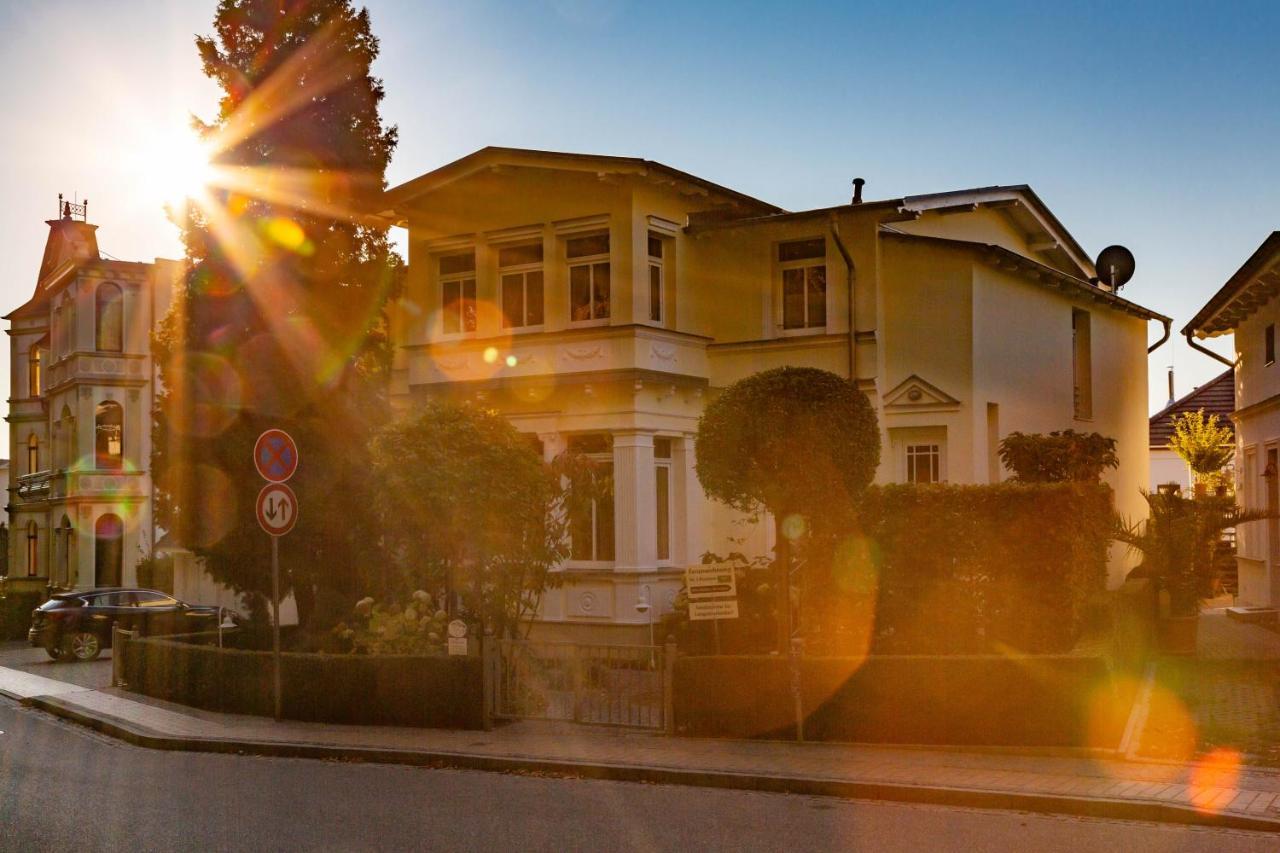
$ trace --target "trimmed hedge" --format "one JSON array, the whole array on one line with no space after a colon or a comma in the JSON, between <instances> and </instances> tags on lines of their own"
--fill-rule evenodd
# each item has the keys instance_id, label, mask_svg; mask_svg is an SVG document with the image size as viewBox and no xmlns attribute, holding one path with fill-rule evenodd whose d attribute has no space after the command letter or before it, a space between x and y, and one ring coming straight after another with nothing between
<instances>
[{"instance_id":1,"label":"trimmed hedge","mask_svg":"<svg viewBox=\"0 0 1280 853\"><path fill-rule=\"evenodd\" d=\"M804 607L814 609L818 629L850 630L868 637L864 613L874 619L869 641L874 652L889 654L967 654L1010 648L1026 653L1058 653L1070 650L1082 633L1089 604L1105 591L1108 548L1115 526L1110 488L1085 484L1004 484L986 486L888 485L868 489L825 568L816 559ZM828 652L863 654L865 649L836 647ZM823 614L823 602L833 603L844 612Z\"/></svg>"},{"instance_id":2,"label":"trimmed hedge","mask_svg":"<svg viewBox=\"0 0 1280 853\"><path fill-rule=\"evenodd\" d=\"M483 727L483 694L481 661L479 657L341 655L282 653L282 715L288 719L336 723L478 729ZM123 678L131 691L212 711L270 716L273 712L271 652L228 649L171 639L146 638L126 641L123 652Z\"/></svg>"},{"instance_id":3,"label":"trimmed hedge","mask_svg":"<svg viewBox=\"0 0 1280 853\"><path fill-rule=\"evenodd\" d=\"M32 611L47 599L47 595L41 588L41 591L9 591L0 597L0 640L25 640L32 621Z\"/></svg>"},{"instance_id":4,"label":"trimmed hedge","mask_svg":"<svg viewBox=\"0 0 1280 853\"><path fill-rule=\"evenodd\" d=\"M1105 660L1095 657L1047 656L873 656L863 660L846 658L803 658L800 662L806 740L908 744L1116 748L1121 739L1132 702L1135 681L1112 677ZM674 668L673 699L676 733L689 736L792 739L794 718L788 659L776 656L708 657L679 657Z\"/></svg>"}]
</instances>

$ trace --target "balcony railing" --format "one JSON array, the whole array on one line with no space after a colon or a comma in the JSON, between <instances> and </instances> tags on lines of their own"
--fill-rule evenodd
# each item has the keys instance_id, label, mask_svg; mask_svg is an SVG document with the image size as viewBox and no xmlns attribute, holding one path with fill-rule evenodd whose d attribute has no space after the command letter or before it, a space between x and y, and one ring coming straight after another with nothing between
<instances>
[{"instance_id":1,"label":"balcony railing","mask_svg":"<svg viewBox=\"0 0 1280 853\"><path fill-rule=\"evenodd\" d=\"M17 477L17 497L24 500L39 500L48 497L55 473L49 470L38 472Z\"/></svg>"}]
</instances>

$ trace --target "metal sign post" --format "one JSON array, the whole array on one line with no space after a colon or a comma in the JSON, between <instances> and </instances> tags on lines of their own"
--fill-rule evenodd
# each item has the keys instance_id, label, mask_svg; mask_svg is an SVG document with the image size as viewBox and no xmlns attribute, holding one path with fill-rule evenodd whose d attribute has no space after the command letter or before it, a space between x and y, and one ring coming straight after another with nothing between
<instances>
[{"instance_id":1,"label":"metal sign post","mask_svg":"<svg viewBox=\"0 0 1280 853\"><path fill-rule=\"evenodd\" d=\"M298 517L298 501L291 488L285 484L297 470L299 456L296 444L288 434L279 429L269 429L260 435L254 447L254 464L259 474L269 482L259 493L256 504L256 513L259 524L271 539L273 658L273 699L275 720L282 719L282 692L279 607L280 601L279 556L279 538L291 531Z\"/></svg>"}]
</instances>

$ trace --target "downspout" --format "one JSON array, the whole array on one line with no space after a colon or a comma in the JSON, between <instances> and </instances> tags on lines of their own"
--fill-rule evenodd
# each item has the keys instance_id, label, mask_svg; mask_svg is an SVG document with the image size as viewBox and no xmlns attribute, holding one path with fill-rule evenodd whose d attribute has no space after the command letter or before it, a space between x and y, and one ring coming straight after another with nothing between
<instances>
[{"instance_id":1,"label":"downspout","mask_svg":"<svg viewBox=\"0 0 1280 853\"><path fill-rule=\"evenodd\" d=\"M1193 330L1187 329L1183 333L1189 346L1194 349L1234 369L1237 365L1237 362L1229 360L1217 353L1197 343L1194 339L1194 334Z\"/></svg>"},{"instance_id":2,"label":"downspout","mask_svg":"<svg viewBox=\"0 0 1280 853\"><path fill-rule=\"evenodd\" d=\"M849 348L849 374L850 382L856 386L858 381L857 372L855 309L855 296L856 274L854 262L840 235L837 216L834 212L830 216L830 231L833 239L847 267L848 296Z\"/></svg>"},{"instance_id":3,"label":"downspout","mask_svg":"<svg viewBox=\"0 0 1280 853\"><path fill-rule=\"evenodd\" d=\"M1170 338L1171 332L1171 319L1163 319L1162 321L1164 328L1162 337L1148 348L1147 352L1149 354L1164 344Z\"/></svg>"}]
</instances>

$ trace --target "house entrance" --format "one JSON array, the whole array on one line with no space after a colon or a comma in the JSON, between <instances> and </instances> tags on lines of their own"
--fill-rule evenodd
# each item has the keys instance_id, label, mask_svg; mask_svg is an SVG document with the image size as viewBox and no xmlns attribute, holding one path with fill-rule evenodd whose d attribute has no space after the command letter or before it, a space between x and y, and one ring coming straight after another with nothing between
<instances>
[{"instance_id":1,"label":"house entrance","mask_svg":"<svg viewBox=\"0 0 1280 853\"><path fill-rule=\"evenodd\" d=\"M620 646L507 640L500 643L500 653L494 665L493 716L503 718L543 719L647 729L665 728L671 679L663 646Z\"/></svg>"}]
</instances>

